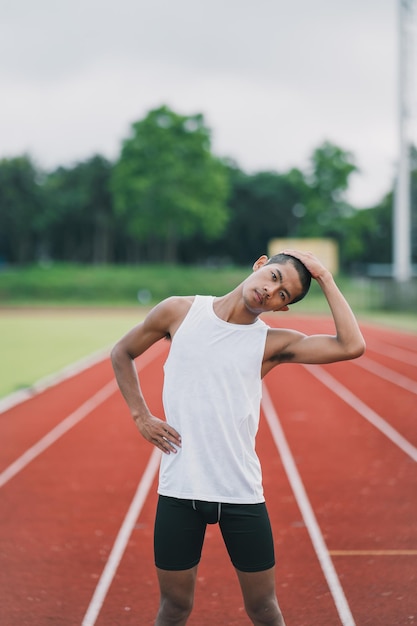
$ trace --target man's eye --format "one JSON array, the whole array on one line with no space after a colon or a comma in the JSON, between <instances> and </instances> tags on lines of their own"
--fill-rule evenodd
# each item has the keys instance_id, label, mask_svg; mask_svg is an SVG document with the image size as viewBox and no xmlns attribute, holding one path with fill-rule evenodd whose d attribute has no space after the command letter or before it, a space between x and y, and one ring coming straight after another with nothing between
<instances>
[{"instance_id":1,"label":"man's eye","mask_svg":"<svg viewBox=\"0 0 417 626\"><path fill-rule=\"evenodd\" d=\"M275 273L273 271L272 273L272 277L275 282L277 278L277 277Z\"/></svg>"}]
</instances>

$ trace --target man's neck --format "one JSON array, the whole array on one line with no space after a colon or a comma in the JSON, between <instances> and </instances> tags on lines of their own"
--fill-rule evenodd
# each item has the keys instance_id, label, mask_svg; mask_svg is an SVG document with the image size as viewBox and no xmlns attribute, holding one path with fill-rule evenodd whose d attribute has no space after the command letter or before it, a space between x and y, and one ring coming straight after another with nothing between
<instances>
[{"instance_id":1,"label":"man's neck","mask_svg":"<svg viewBox=\"0 0 417 626\"><path fill-rule=\"evenodd\" d=\"M248 310L244 304L240 289L235 289L235 290L223 296L214 299L213 306L214 311L217 316L224 321L229 323L245 325L250 325L256 322L258 318L258 315Z\"/></svg>"}]
</instances>

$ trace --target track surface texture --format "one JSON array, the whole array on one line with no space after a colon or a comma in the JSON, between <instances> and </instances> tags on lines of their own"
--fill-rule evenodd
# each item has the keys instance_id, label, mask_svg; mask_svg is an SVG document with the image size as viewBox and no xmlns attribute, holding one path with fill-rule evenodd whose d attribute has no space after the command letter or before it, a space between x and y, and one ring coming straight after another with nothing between
<instances>
[{"instance_id":1,"label":"track surface texture","mask_svg":"<svg viewBox=\"0 0 417 626\"><path fill-rule=\"evenodd\" d=\"M355 361L325 366L281 365L266 376L257 446L263 469L265 493L276 543L278 599L288 626L404 626L417 624L417 336L362 323L368 349L364 356ZM0 413L0 487L1 495L0 570L0 625L5 626L144 626L153 624L158 603L158 588L153 562L153 531L159 453L138 434L115 383L108 357ZM195 605L189 626L248 625L236 577L227 555L217 526L209 526L198 574ZM163 340L137 361L143 389L152 411L162 416L161 392L162 367L169 345ZM308 333L333 331L330 319L286 316L281 323Z\"/></svg>"}]
</instances>

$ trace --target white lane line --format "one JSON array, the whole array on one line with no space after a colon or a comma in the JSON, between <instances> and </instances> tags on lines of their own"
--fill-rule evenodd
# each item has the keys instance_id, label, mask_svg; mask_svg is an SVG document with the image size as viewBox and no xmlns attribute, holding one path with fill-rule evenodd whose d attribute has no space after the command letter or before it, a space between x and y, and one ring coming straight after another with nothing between
<instances>
[{"instance_id":1,"label":"white lane line","mask_svg":"<svg viewBox=\"0 0 417 626\"><path fill-rule=\"evenodd\" d=\"M326 371L321 367L317 365L303 365L311 374L343 400L357 412L374 426L404 452L413 460L417 462L417 449L395 429L379 415L353 394L350 390L345 387Z\"/></svg>"},{"instance_id":2,"label":"white lane line","mask_svg":"<svg viewBox=\"0 0 417 626\"><path fill-rule=\"evenodd\" d=\"M113 379L71 414L65 418L35 444L28 449L4 470L0 474L0 488L29 464L33 460L58 440L62 436L83 419L91 412L106 400L118 389L116 381ZM139 372L162 353L165 348L163 340L155 344L155 349L142 355L139 360L137 368Z\"/></svg>"},{"instance_id":3,"label":"white lane line","mask_svg":"<svg viewBox=\"0 0 417 626\"><path fill-rule=\"evenodd\" d=\"M27 466L33 460L53 444L68 431L102 403L112 394L116 391L117 387L116 382L113 380L106 385L50 431L35 444L27 450L4 470L0 475L0 487L4 486L7 482Z\"/></svg>"},{"instance_id":4,"label":"white lane line","mask_svg":"<svg viewBox=\"0 0 417 626\"><path fill-rule=\"evenodd\" d=\"M371 340L369 344L369 349L374 352L398 361L416 366L417 366L417 352L407 349L398 347L391 344L385 343L381 341ZM368 339L367 344L368 346Z\"/></svg>"},{"instance_id":5,"label":"white lane line","mask_svg":"<svg viewBox=\"0 0 417 626\"><path fill-rule=\"evenodd\" d=\"M381 378L390 382L412 393L417 394L417 382L391 369L364 356L353 361L354 364L376 375Z\"/></svg>"},{"instance_id":6,"label":"white lane line","mask_svg":"<svg viewBox=\"0 0 417 626\"><path fill-rule=\"evenodd\" d=\"M118 534L109 557L96 588L82 622L82 626L94 626L103 604L110 586L113 580L129 540L137 519L145 502L159 466L160 458L162 453L155 447L138 487Z\"/></svg>"},{"instance_id":7,"label":"white lane line","mask_svg":"<svg viewBox=\"0 0 417 626\"><path fill-rule=\"evenodd\" d=\"M344 626L355 626L354 620L338 577L314 513L292 455L267 388L264 383L263 392L262 407L289 481L296 499L318 559L331 593L342 624Z\"/></svg>"}]
</instances>

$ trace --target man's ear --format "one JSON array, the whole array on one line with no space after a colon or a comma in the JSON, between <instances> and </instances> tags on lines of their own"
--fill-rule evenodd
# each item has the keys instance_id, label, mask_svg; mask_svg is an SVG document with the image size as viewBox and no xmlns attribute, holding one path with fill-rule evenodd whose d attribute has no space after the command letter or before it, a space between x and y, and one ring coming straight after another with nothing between
<instances>
[{"instance_id":1,"label":"man's ear","mask_svg":"<svg viewBox=\"0 0 417 626\"><path fill-rule=\"evenodd\" d=\"M263 266L268 262L268 256L266 255L261 255L253 265L253 271L255 271L259 269Z\"/></svg>"},{"instance_id":2,"label":"man's ear","mask_svg":"<svg viewBox=\"0 0 417 626\"><path fill-rule=\"evenodd\" d=\"M283 307L276 310L275 311L275 312L288 311L290 310L289 307L290 306L284 305Z\"/></svg>"}]
</instances>

